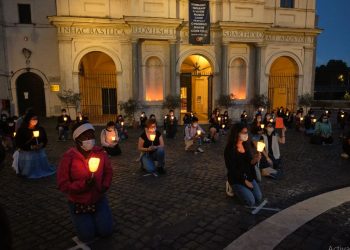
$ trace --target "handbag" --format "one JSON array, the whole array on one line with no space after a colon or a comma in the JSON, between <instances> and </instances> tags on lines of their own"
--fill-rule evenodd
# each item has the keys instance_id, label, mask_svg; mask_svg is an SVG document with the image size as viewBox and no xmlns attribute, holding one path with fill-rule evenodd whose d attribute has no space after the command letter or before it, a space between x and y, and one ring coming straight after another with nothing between
<instances>
[{"instance_id":1,"label":"handbag","mask_svg":"<svg viewBox=\"0 0 350 250\"><path fill-rule=\"evenodd\" d=\"M95 213L96 211L96 205L94 204L88 204L74 203L74 213L76 214L80 214Z\"/></svg>"}]
</instances>

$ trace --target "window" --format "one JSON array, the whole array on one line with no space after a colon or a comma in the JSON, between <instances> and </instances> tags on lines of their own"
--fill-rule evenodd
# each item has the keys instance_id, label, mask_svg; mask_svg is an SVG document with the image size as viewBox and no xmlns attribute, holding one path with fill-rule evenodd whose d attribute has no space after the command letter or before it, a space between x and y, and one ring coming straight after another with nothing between
<instances>
[{"instance_id":1,"label":"window","mask_svg":"<svg viewBox=\"0 0 350 250\"><path fill-rule=\"evenodd\" d=\"M159 58L155 57L152 57L147 60L146 65L145 76L145 97L146 101L158 101L163 100L163 92L164 72L164 68L162 63Z\"/></svg>"},{"instance_id":2,"label":"window","mask_svg":"<svg viewBox=\"0 0 350 250\"><path fill-rule=\"evenodd\" d=\"M294 0L281 0L280 3L280 7L283 8L294 8Z\"/></svg>"},{"instance_id":3,"label":"window","mask_svg":"<svg viewBox=\"0 0 350 250\"><path fill-rule=\"evenodd\" d=\"M103 114L117 114L117 103L116 92L116 88L102 88L102 108Z\"/></svg>"},{"instance_id":4,"label":"window","mask_svg":"<svg viewBox=\"0 0 350 250\"><path fill-rule=\"evenodd\" d=\"M230 66L230 88L229 86L230 91L230 95L236 99L243 100L241 99L246 99L246 76L247 66L244 60L240 58L238 58L234 60Z\"/></svg>"},{"instance_id":5,"label":"window","mask_svg":"<svg viewBox=\"0 0 350 250\"><path fill-rule=\"evenodd\" d=\"M18 4L19 22L20 23L26 24L30 24L32 23L31 16L31 8L30 4Z\"/></svg>"}]
</instances>

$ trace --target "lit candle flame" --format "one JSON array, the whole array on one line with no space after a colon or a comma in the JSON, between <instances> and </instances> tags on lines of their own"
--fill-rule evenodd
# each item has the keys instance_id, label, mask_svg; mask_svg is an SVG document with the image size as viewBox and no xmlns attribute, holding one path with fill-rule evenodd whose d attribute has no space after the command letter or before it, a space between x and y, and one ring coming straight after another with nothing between
<instances>
[{"instance_id":1,"label":"lit candle flame","mask_svg":"<svg viewBox=\"0 0 350 250\"><path fill-rule=\"evenodd\" d=\"M15 137L16 136L16 132L13 132L13 136Z\"/></svg>"},{"instance_id":2,"label":"lit candle flame","mask_svg":"<svg viewBox=\"0 0 350 250\"><path fill-rule=\"evenodd\" d=\"M95 172L98 170L99 162L100 164L100 159L95 157L91 157L93 158L90 158L88 164L89 164L89 168L90 172L94 173Z\"/></svg>"},{"instance_id":3,"label":"lit candle flame","mask_svg":"<svg viewBox=\"0 0 350 250\"><path fill-rule=\"evenodd\" d=\"M114 136L112 136L112 141L115 141L116 139L116 137Z\"/></svg>"},{"instance_id":4,"label":"lit candle flame","mask_svg":"<svg viewBox=\"0 0 350 250\"><path fill-rule=\"evenodd\" d=\"M263 130L265 125L263 124L262 124L260 126Z\"/></svg>"},{"instance_id":5,"label":"lit candle flame","mask_svg":"<svg viewBox=\"0 0 350 250\"><path fill-rule=\"evenodd\" d=\"M40 134L39 130L35 130L37 131L33 131L33 136L36 138L38 138Z\"/></svg>"},{"instance_id":6,"label":"lit candle flame","mask_svg":"<svg viewBox=\"0 0 350 250\"><path fill-rule=\"evenodd\" d=\"M222 124L222 128L225 128L225 124Z\"/></svg>"},{"instance_id":7,"label":"lit candle flame","mask_svg":"<svg viewBox=\"0 0 350 250\"><path fill-rule=\"evenodd\" d=\"M317 119L313 119L313 122L316 123L317 121Z\"/></svg>"},{"instance_id":8,"label":"lit candle flame","mask_svg":"<svg viewBox=\"0 0 350 250\"><path fill-rule=\"evenodd\" d=\"M121 125L122 126L124 126L124 122L122 120Z\"/></svg>"},{"instance_id":9,"label":"lit candle flame","mask_svg":"<svg viewBox=\"0 0 350 250\"><path fill-rule=\"evenodd\" d=\"M64 117L64 121L67 121L67 117Z\"/></svg>"},{"instance_id":10,"label":"lit candle flame","mask_svg":"<svg viewBox=\"0 0 350 250\"><path fill-rule=\"evenodd\" d=\"M272 118L269 120L272 124L273 123L273 119Z\"/></svg>"},{"instance_id":11,"label":"lit candle flame","mask_svg":"<svg viewBox=\"0 0 350 250\"><path fill-rule=\"evenodd\" d=\"M344 114L341 114L341 118L344 118Z\"/></svg>"},{"instance_id":12,"label":"lit candle flame","mask_svg":"<svg viewBox=\"0 0 350 250\"><path fill-rule=\"evenodd\" d=\"M301 116L300 121L303 121L304 118L302 117Z\"/></svg>"},{"instance_id":13,"label":"lit candle flame","mask_svg":"<svg viewBox=\"0 0 350 250\"><path fill-rule=\"evenodd\" d=\"M258 141L257 144L257 150L258 152L262 152L263 151L265 147L265 143L260 141Z\"/></svg>"},{"instance_id":14,"label":"lit candle flame","mask_svg":"<svg viewBox=\"0 0 350 250\"><path fill-rule=\"evenodd\" d=\"M172 121L174 118L174 116L171 116Z\"/></svg>"},{"instance_id":15,"label":"lit candle flame","mask_svg":"<svg viewBox=\"0 0 350 250\"><path fill-rule=\"evenodd\" d=\"M150 137L150 141L152 141L152 143L155 139L156 135L154 134L150 134L149 137Z\"/></svg>"},{"instance_id":16,"label":"lit candle flame","mask_svg":"<svg viewBox=\"0 0 350 250\"><path fill-rule=\"evenodd\" d=\"M218 117L218 121L221 121L221 117Z\"/></svg>"},{"instance_id":17,"label":"lit candle flame","mask_svg":"<svg viewBox=\"0 0 350 250\"><path fill-rule=\"evenodd\" d=\"M197 135L201 135L201 130L197 130Z\"/></svg>"}]
</instances>

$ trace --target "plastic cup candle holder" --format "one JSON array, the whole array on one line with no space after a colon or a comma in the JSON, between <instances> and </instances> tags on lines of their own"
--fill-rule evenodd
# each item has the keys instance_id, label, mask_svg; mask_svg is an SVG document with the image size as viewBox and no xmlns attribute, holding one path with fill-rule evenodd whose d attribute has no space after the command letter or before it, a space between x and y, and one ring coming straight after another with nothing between
<instances>
[{"instance_id":1,"label":"plastic cup candle holder","mask_svg":"<svg viewBox=\"0 0 350 250\"><path fill-rule=\"evenodd\" d=\"M13 136L15 137L16 136L16 132L13 132Z\"/></svg>"},{"instance_id":2,"label":"plastic cup candle holder","mask_svg":"<svg viewBox=\"0 0 350 250\"><path fill-rule=\"evenodd\" d=\"M328 114L328 110L326 110L325 113Z\"/></svg>"},{"instance_id":3,"label":"plastic cup candle holder","mask_svg":"<svg viewBox=\"0 0 350 250\"><path fill-rule=\"evenodd\" d=\"M225 128L225 124L223 124L222 126L223 130Z\"/></svg>"},{"instance_id":4,"label":"plastic cup candle holder","mask_svg":"<svg viewBox=\"0 0 350 250\"><path fill-rule=\"evenodd\" d=\"M91 157L88 162L90 173L91 171L93 177L94 174L98 169L100 161L100 159L96 157Z\"/></svg>"},{"instance_id":5,"label":"plastic cup candle holder","mask_svg":"<svg viewBox=\"0 0 350 250\"><path fill-rule=\"evenodd\" d=\"M221 117L218 117L218 121L221 121Z\"/></svg>"},{"instance_id":6,"label":"plastic cup candle holder","mask_svg":"<svg viewBox=\"0 0 350 250\"><path fill-rule=\"evenodd\" d=\"M124 122L122 120L121 125L122 126L124 126Z\"/></svg>"},{"instance_id":7,"label":"plastic cup candle holder","mask_svg":"<svg viewBox=\"0 0 350 250\"><path fill-rule=\"evenodd\" d=\"M273 119L272 118L269 120L272 124L273 123Z\"/></svg>"},{"instance_id":8,"label":"plastic cup candle holder","mask_svg":"<svg viewBox=\"0 0 350 250\"><path fill-rule=\"evenodd\" d=\"M150 136L150 141L152 141L152 143L155 139L156 135L154 134L150 134L149 138Z\"/></svg>"},{"instance_id":9,"label":"plastic cup candle holder","mask_svg":"<svg viewBox=\"0 0 350 250\"><path fill-rule=\"evenodd\" d=\"M262 124L260 126L263 130L265 126L266 125Z\"/></svg>"},{"instance_id":10,"label":"plastic cup candle holder","mask_svg":"<svg viewBox=\"0 0 350 250\"><path fill-rule=\"evenodd\" d=\"M171 116L171 119L174 120L174 116Z\"/></svg>"},{"instance_id":11,"label":"plastic cup candle holder","mask_svg":"<svg viewBox=\"0 0 350 250\"><path fill-rule=\"evenodd\" d=\"M314 118L313 120L312 118L313 123L316 123L317 121L318 120Z\"/></svg>"},{"instance_id":12,"label":"plastic cup candle holder","mask_svg":"<svg viewBox=\"0 0 350 250\"><path fill-rule=\"evenodd\" d=\"M165 114L164 119L167 119L167 116Z\"/></svg>"},{"instance_id":13,"label":"plastic cup candle holder","mask_svg":"<svg viewBox=\"0 0 350 250\"><path fill-rule=\"evenodd\" d=\"M262 152L263 151L265 147L265 143L260 141L258 141L257 144L257 150L258 152Z\"/></svg>"},{"instance_id":14,"label":"plastic cup candle holder","mask_svg":"<svg viewBox=\"0 0 350 250\"><path fill-rule=\"evenodd\" d=\"M113 136L111 137L112 141L115 141L117 139L115 138L117 137Z\"/></svg>"},{"instance_id":15,"label":"plastic cup candle holder","mask_svg":"<svg viewBox=\"0 0 350 250\"><path fill-rule=\"evenodd\" d=\"M201 136L199 135L201 135L201 130L197 130L197 135Z\"/></svg>"},{"instance_id":16,"label":"plastic cup candle holder","mask_svg":"<svg viewBox=\"0 0 350 250\"><path fill-rule=\"evenodd\" d=\"M67 117L64 117L64 121L67 121Z\"/></svg>"},{"instance_id":17,"label":"plastic cup candle holder","mask_svg":"<svg viewBox=\"0 0 350 250\"><path fill-rule=\"evenodd\" d=\"M302 117L301 116L300 121L303 121L304 118Z\"/></svg>"},{"instance_id":18,"label":"plastic cup candle holder","mask_svg":"<svg viewBox=\"0 0 350 250\"><path fill-rule=\"evenodd\" d=\"M344 118L344 114L341 114L341 118Z\"/></svg>"},{"instance_id":19,"label":"plastic cup candle holder","mask_svg":"<svg viewBox=\"0 0 350 250\"><path fill-rule=\"evenodd\" d=\"M33 130L33 136L35 137L37 145L38 143L39 145L38 141L38 138L40 134L39 130L35 130L34 132Z\"/></svg>"}]
</instances>

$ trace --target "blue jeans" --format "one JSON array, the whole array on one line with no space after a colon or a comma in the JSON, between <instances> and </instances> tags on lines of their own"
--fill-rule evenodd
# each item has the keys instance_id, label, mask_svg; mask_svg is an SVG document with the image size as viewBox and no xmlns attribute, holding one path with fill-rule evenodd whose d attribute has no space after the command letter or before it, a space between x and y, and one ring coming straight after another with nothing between
<instances>
[{"instance_id":1,"label":"blue jeans","mask_svg":"<svg viewBox=\"0 0 350 250\"><path fill-rule=\"evenodd\" d=\"M244 185L240 184L233 184L232 187L234 192L243 203L249 206L253 206L258 204L261 202L262 198L262 194L259 186L255 180L252 181L253 187L253 189L250 189Z\"/></svg>"},{"instance_id":2,"label":"blue jeans","mask_svg":"<svg viewBox=\"0 0 350 250\"><path fill-rule=\"evenodd\" d=\"M103 197L101 200L96 203L96 213L76 214L74 212L74 203L70 202L68 203L71 216L73 224L76 230L78 238L83 242L91 242L96 236L107 237L112 235L113 229L113 219L111 211L109 207L107 198Z\"/></svg>"},{"instance_id":3,"label":"blue jeans","mask_svg":"<svg viewBox=\"0 0 350 250\"><path fill-rule=\"evenodd\" d=\"M141 158L141 162L143 166L148 172L152 173L156 171L156 168L155 161L158 161L158 167L164 167L164 161L165 155L164 148L158 148L155 152L151 153L144 153L142 157Z\"/></svg>"},{"instance_id":4,"label":"blue jeans","mask_svg":"<svg viewBox=\"0 0 350 250\"><path fill-rule=\"evenodd\" d=\"M64 138L65 139L69 138L68 137L68 131L65 127L61 126L58 127L59 138L60 140Z\"/></svg>"}]
</instances>

